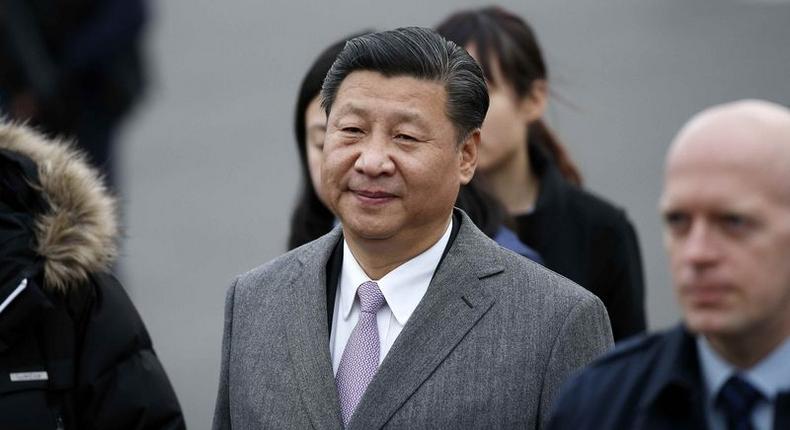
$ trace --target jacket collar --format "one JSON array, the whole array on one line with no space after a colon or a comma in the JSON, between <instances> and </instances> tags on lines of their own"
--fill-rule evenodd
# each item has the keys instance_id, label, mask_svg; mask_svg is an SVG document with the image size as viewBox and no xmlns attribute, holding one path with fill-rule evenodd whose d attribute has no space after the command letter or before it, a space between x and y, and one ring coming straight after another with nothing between
<instances>
[{"instance_id":1,"label":"jacket collar","mask_svg":"<svg viewBox=\"0 0 790 430\"><path fill-rule=\"evenodd\" d=\"M668 428L706 428L707 424L704 414L704 406L705 396L695 337L682 323L665 334L662 354L658 355L652 375L645 388L645 395L639 406L645 413L646 422L641 423L637 428L653 428L652 424L660 422L669 424ZM777 395L774 411L774 428L790 428L790 392L781 392Z\"/></svg>"},{"instance_id":2,"label":"jacket collar","mask_svg":"<svg viewBox=\"0 0 790 430\"><path fill-rule=\"evenodd\" d=\"M694 421L704 428L705 422L703 405L704 397L704 391L702 387L702 381L694 336L686 329L684 325L680 324L666 333L663 340L662 351L656 358L651 376L645 388L645 395L639 406L645 412L647 417L676 417L686 422L690 420Z\"/></svg>"},{"instance_id":3,"label":"jacket collar","mask_svg":"<svg viewBox=\"0 0 790 430\"><path fill-rule=\"evenodd\" d=\"M539 181L538 195L532 212L519 216L529 218L529 228L520 229L519 234L525 243L532 244L539 248L542 246L541 241L556 237L564 223L556 221L566 215L569 195L567 191L570 186L563 177L549 154L535 145L529 145L530 166Z\"/></svg>"},{"instance_id":4,"label":"jacket collar","mask_svg":"<svg viewBox=\"0 0 790 430\"><path fill-rule=\"evenodd\" d=\"M542 208L545 213L547 207L552 211L559 209L564 209L566 200L564 191L569 185L560 172L551 156L543 149L534 145L530 145L529 149L530 165L534 173L539 178L539 193L536 200L534 213L539 214Z\"/></svg>"}]
</instances>

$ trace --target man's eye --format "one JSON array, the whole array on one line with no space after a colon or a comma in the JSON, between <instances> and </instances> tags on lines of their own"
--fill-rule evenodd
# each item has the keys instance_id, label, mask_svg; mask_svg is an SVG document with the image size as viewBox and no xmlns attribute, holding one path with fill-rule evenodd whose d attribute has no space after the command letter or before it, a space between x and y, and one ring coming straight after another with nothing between
<instances>
[{"instance_id":1,"label":"man's eye","mask_svg":"<svg viewBox=\"0 0 790 430\"><path fill-rule=\"evenodd\" d=\"M399 140L413 141L417 141L418 140L414 137L406 134L399 134L394 137Z\"/></svg>"},{"instance_id":2,"label":"man's eye","mask_svg":"<svg viewBox=\"0 0 790 430\"><path fill-rule=\"evenodd\" d=\"M689 223L689 217L685 214L674 212L669 212L664 215L664 223L667 228L673 232L681 232L688 227Z\"/></svg>"},{"instance_id":3,"label":"man's eye","mask_svg":"<svg viewBox=\"0 0 790 430\"><path fill-rule=\"evenodd\" d=\"M719 217L719 222L725 230L735 233L742 232L752 226L752 221L748 218L744 216L736 214L725 214Z\"/></svg>"},{"instance_id":4,"label":"man's eye","mask_svg":"<svg viewBox=\"0 0 790 430\"><path fill-rule=\"evenodd\" d=\"M346 133L355 134L362 133L362 131L360 128L356 127L344 127L340 130Z\"/></svg>"}]
</instances>

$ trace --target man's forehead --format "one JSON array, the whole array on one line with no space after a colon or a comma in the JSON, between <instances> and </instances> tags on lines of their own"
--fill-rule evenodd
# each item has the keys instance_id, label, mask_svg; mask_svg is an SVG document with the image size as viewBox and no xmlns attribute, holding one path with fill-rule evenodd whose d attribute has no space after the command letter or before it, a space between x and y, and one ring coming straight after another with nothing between
<instances>
[{"instance_id":1,"label":"man's forehead","mask_svg":"<svg viewBox=\"0 0 790 430\"><path fill-rule=\"evenodd\" d=\"M355 71L343 80L339 88L331 114L335 116L354 114L364 116L377 112L385 112L402 120L421 121L426 109L440 109L444 111L446 97L444 87L437 81L422 79L404 75L386 76L377 72L367 71Z\"/></svg>"},{"instance_id":2,"label":"man's forehead","mask_svg":"<svg viewBox=\"0 0 790 430\"><path fill-rule=\"evenodd\" d=\"M729 211L734 212L744 212L751 211L758 207L760 203L765 201L766 196L763 189L753 183L742 181L740 177L722 172L708 172L701 170L697 171L686 171L668 176L663 188L659 206L662 211L679 209L688 210L698 209L715 212Z\"/></svg>"},{"instance_id":3,"label":"man's forehead","mask_svg":"<svg viewBox=\"0 0 790 430\"><path fill-rule=\"evenodd\" d=\"M402 89L404 93L414 95L423 94L427 91L431 93L440 93L444 95L445 91L443 83L437 80L420 78L407 74L388 75L372 70L358 70L350 73L343 79L338 89L337 95L340 96L342 92L347 92L352 89L359 91L371 91L380 90L382 86L396 86Z\"/></svg>"},{"instance_id":4,"label":"man's forehead","mask_svg":"<svg viewBox=\"0 0 790 430\"><path fill-rule=\"evenodd\" d=\"M786 173L777 173L772 169L768 169L753 160L734 160L708 153L708 159L700 157L679 158L667 170L660 205L661 210L686 209L697 209L714 213L726 212L741 213L754 213L764 208L777 205L790 207L790 193L787 185L790 181L790 176ZM788 182L781 182L780 177L788 178Z\"/></svg>"},{"instance_id":5,"label":"man's forehead","mask_svg":"<svg viewBox=\"0 0 790 430\"><path fill-rule=\"evenodd\" d=\"M384 104L380 101L372 102L369 100L354 100L352 99L340 104L337 111L337 116L351 115L355 115L363 117L367 117L377 111L385 111L392 117L405 122L409 121L414 122L423 122L423 117L418 109L406 106L395 106Z\"/></svg>"}]
</instances>

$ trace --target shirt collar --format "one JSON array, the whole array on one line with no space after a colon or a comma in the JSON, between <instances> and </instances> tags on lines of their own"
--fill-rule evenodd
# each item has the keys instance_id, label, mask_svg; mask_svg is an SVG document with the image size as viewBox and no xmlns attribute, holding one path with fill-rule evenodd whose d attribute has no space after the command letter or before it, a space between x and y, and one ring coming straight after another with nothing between
<instances>
[{"instance_id":1,"label":"shirt collar","mask_svg":"<svg viewBox=\"0 0 790 430\"><path fill-rule=\"evenodd\" d=\"M766 357L760 361L754 366L739 373L760 392L769 399L773 399L779 392L790 389L790 367L786 365L790 360L790 338L788 338ZM713 400L723 385L730 376L739 371L712 349L709 342L702 336L697 336L697 344L699 349L702 371L705 378L707 392L709 400Z\"/></svg>"},{"instance_id":2,"label":"shirt collar","mask_svg":"<svg viewBox=\"0 0 790 430\"><path fill-rule=\"evenodd\" d=\"M765 396L772 400L779 392L790 390L790 362L790 336L765 358L759 362L753 367L746 372L750 379Z\"/></svg>"},{"instance_id":3,"label":"shirt collar","mask_svg":"<svg viewBox=\"0 0 790 430\"><path fill-rule=\"evenodd\" d=\"M445 248L449 241L452 229L453 221L451 216L447 227L441 238L433 245L422 253L405 262L387 274L376 282L385 298L387 304L400 325L404 325L414 311L427 290L434 273L438 266ZM343 260L340 287L340 310L341 316L344 320L349 317L356 295L357 288L363 283L371 280L361 267L344 239L343 246Z\"/></svg>"},{"instance_id":4,"label":"shirt collar","mask_svg":"<svg viewBox=\"0 0 790 430\"><path fill-rule=\"evenodd\" d=\"M707 401L712 404L720 390L730 376L738 370L719 356L712 348L707 339L703 336L697 336L696 340L699 356L701 371L705 385Z\"/></svg>"},{"instance_id":5,"label":"shirt collar","mask_svg":"<svg viewBox=\"0 0 790 430\"><path fill-rule=\"evenodd\" d=\"M691 402L696 395L699 385L700 378L695 339L688 331L683 323L665 333L656 341L661 343L657 346L661 359L657 361L649 379L644 388L645 394L640 404L640 408L648 409L657 407L666 402L673 407L694 407Z\"/></svg>"}]
</instances>

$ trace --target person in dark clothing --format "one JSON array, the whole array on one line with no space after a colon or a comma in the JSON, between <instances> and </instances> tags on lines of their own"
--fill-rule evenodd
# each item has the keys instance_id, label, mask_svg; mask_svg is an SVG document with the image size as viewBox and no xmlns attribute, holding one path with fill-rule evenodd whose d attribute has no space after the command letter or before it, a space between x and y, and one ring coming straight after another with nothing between
<instances>
[{"instance_id":1,"label":"person in dark clothing","mask_svg":"<svg viewBox=\"0 0 790 430\"><path fill-rule=\"evenodd\" d=\"M547 267L573 280L598 296L606 304L616 341L644 331L646 327L643 272L636 232L623 211L582 188L582 177L563 146L542 119L548 95L547 69L537 40L528 23L498 6L455 13L437 26L437 31L445 37L466 48L479 62L485 73L491 97L491 105L483 125L478 169L485 183L506 209L509 217L506 223L514 229L521 241L538 251Z\"/></svg>"},{"instance_id":2,"label":"person in dark clothing","mask_svg":"<svg viewBox=\"0 0 790 430\"><path fill-rule=\"evenodd\" d=\"M299 199L291 217L288 248L293 249L327 234L334 227L336 220L334 215L327 207L320 195L320 173L323 142L326 125L326 113L321 109L319 95L324 79L332 64L344 46L345 41L370 32L362 32L335 43L324 50L316 59L302 80L294 114L294 130L303 180ZM514 233L504 225L505 212L497 200L478 185L474 178L470 183L461 187L456 205L467 213L477 227L504 247L537 262L542 263L540 255L520 241Z\"/></svg>"},{"instance_id":3,"label":"person in dark clothing","mask_svg":"<svg viewBox=\"0 0 790 430\"><path fill-rule=\"evenodd\" d=\"M683 314L683 322L670 330L629 340L598 360L565 385L552 411L549 428L555 430L659 429L762 430L790 428L790 240L790 110L777 104L750 100L713 107L695 116L678 134L667 155L661 207L665 225L664 235L675 292Z\"/></svg>"},{"instance_id":4,"label":"person in dark clothing","mask_svg":"<svg viewBox=\"0 0 790 430\"><path fill-rule=\"evenodd\" d=\"M117 238L116 203L108 194L96 171L89 167L81 154L65 143L49 140L25 127L0 122L0 428L17 430L42 429L185 429L180 407L166 374L155 353L143 322L120 284L107 270L114 258Z\"/></svg>"},{"instance_id":5,"label":"person in dark clothing","mask_svg":"<svg viewBox=\"0 0 790 430\"><path fill-rule=\"evenodd\" d=\"M105 174L113 187L117 186L113 162L114 142L118 126L142 94L145 86L145 68L140 50L141 38L148 16L148 9L146 0L5 0L0 7L0 57L4 60L0 65L0 110L11 119L29 122L47 134L75 138L78 144L88 155L91 162Z\"/></svg>"}]
</instances>

